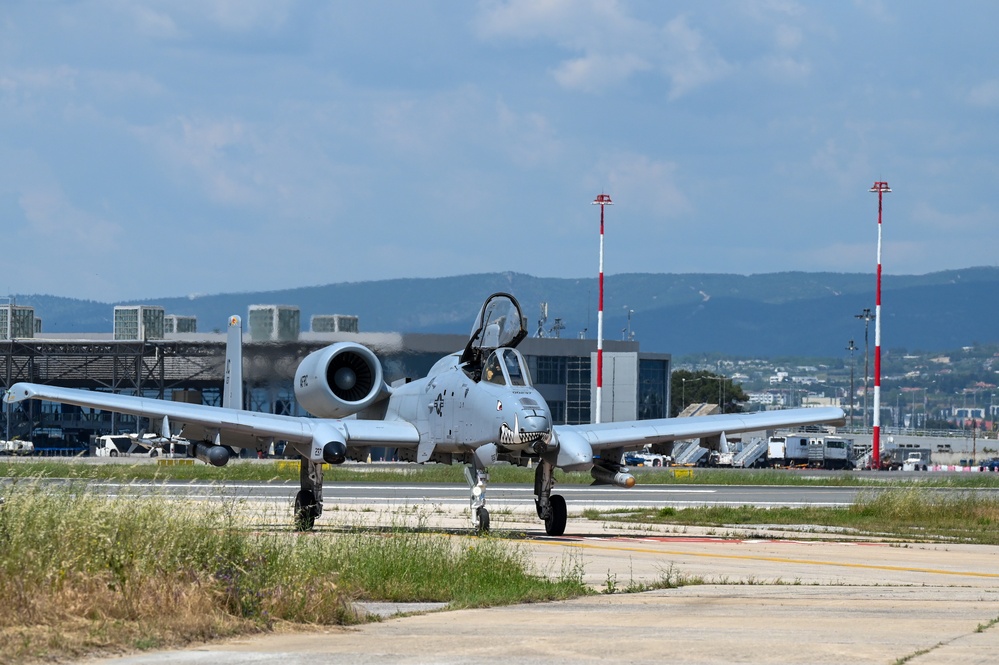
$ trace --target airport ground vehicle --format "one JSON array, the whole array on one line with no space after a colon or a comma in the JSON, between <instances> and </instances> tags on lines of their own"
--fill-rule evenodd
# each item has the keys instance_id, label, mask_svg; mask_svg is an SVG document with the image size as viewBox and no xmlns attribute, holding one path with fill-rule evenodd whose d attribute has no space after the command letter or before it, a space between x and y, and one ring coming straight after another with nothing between
<instances>
[{"instance_id":1,"label":"airport ground vehicle","mask_svg":"<svg viewBox=\"0 0 999 665\"><path fill-rule=\"evenodd\" d=\"M901 470L927 470L930 462L930 450L927 448L917 448L902 446L884 452L881 456L881 468L888 471Z\"/></svg>"},{"instance_id":2,"label":"airport ground vehicle","mask_svg":"<svg viewBox=\"0 0 999 665\"><path fill-rule=\"evenodd\" d=\"M93 455L99 457L116 457L124 455L135 455L151 457L156 457L159 453L158 448L143 444L141 438L131 435L123 434L121 435L106 435L97 437L94 441Z\"/></svg>"},{"instance_id":3,"label":"airport ground vehicle","mask_svg":"<svg viewBox=\"0 0 999 665\"><path fill-rule=\"evenodd\" d=\"M808 450L808 466L813 468L834 469L853 469L852 452L853 440L826 436L824 437L814 437L809 439Z\"/></svg>"},{"instance_id":4,"label":"airport ground vehicle","mask_svg":"<svg viewBox=\"0 0 999 665\"><path fill-rule=\"evenodd\" d=\"M0 455L32 455L34 452L34 446L32 442L18 439L7 441L0 441Z\"/></svg>"},{"instance_id":5,"label":"airport ground vehicle","mask_svg":"<svg viewBox=\"0 0 999 665\"><path fill-rule=\"evenodd\" d=\"M796 434L781 436L771 436L768 441L768 465L772 467L782 467L808 464L809 457L809 436Z\"/></svg>"}]
</instances>

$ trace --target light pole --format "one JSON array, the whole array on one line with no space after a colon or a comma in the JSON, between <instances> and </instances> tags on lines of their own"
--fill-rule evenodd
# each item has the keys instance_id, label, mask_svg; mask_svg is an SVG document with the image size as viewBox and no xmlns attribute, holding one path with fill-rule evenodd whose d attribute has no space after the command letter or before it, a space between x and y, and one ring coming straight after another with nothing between
<instances>
[{"instance_id":1,"label":"light pole","mask_svg":"<svg viewBox=\"0 0 999 665\"><path fill-rule=\"evenodd\" d=\"M855 315L855 318L863 319L865 323L865 364L864 387L864 403L863 426L866 430L867 425L868 401L869 353L869 344L868 333L869 323L873 316L870 308L864 308L861 314Z\"/></svg>"},{"instance_id":2,"label":"light pole","mask_svg":"<svg viewBox=\"0 0 999 665\"><path fill-rule=\"evenodd\" d=\"M700 379L714 380L719 382L719 392L718 390L719 398L718 406L722 414L724 412L723 389L724 385L725 377L711 376L704 376Z\"/></svg>"},{"instance_id":3,"label":"light pole","mask_svg":"<svg viewBox=\"0 0 999 665\"><path fill-rule=\"evenodd\" d=\"M886 181L876 181L869 191L878 193L878 229L877 252L877 278L875 320L875 358L873 431L872 444L875 468L880 470L880 395L881 373L881 342L882 248L882 222L883 194L892 191Z\"/></svg>"},{"instance_id":4,"label":"light pole","mask_svg":"<svg viewBox=\"0 0 999 665\"><path fill-rule=\"evenodd\" d=\"M599 276L598 322L597 357L596 396L596 410L595 423L601 423L602 397L603 344L603 315L604 293L604 214L605 206L613 204L609 195L601 193L591 204L600 206Z\"/></svg>"},{"instance_id":5,"label":"light pole","mask_svg":"<svg viewBox=\"0 0 999 665\"><path fill-rule=\"evenodd\" d=\"M854 406L853 402L855 393L854 382L854 352L856 349L853 338L851 339L846 350L850 351L851 354L850 359L850 428L853 429L854 425Z\"/></svg>"},{"instance_id":6,"label":"light pole","mask_svg":"<svg viewBox=\"0 0 999 665\"><path fill-rule=\"evenodd\" d=\"M994 406L995 394L991 394L990 398L990 402L989 417L992 422L990 429L995 429L994 410Z\"/></svg>"},{"instance_id":7,"label":"light pole","mask_svg":"<svg viewBox=\"0 0 999 665\"><path fill-rule=\"evenodd\" d=\"M627 312L627 325L625 337L625 341L633 341L634 337L631 328L631 320L634 310L629 308L625 304L624 308Z\"/></svg>"}]
</instances>

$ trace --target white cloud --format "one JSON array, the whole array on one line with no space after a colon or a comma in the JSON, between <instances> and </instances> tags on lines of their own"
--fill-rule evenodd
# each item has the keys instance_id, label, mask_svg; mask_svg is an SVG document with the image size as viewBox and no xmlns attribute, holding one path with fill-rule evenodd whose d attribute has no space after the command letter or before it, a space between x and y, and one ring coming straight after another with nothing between
<instances>
[{"instance_id":1,"label":"white cloud","mask_svg":"<svg viewBox=\"0 0 999 665\"><path fill-rule=\"evenodd\" d=\"M663 29L664 45L665 52L661 59L663 69L672 81L670 99L676 99L693 90L723 77L733 69L716 51L700 32L690 27L685 16L678 16L669 22Z\"/></svg>"},{"instance_id":2,"label":"white cloud","mask_svg":"<svg viewBox=\"0 0 999 665\"><path fill-rule=\"evenodd\" d=\"M209 15L213 21L225 30L235 32L247 32L260 29L271 30L284 24L294 0L213 0L209 2L198 0L193 5L207 9Z\"/></svg>"},{"instance_id":3,"label":"white cloud","mask_svg":"<svg viewBox=\"0 0 999 665\"><path fill-rule=\"evenodd\" d=\"M664 218L678 218L690 214L693 208L690 202L677 183L678 164L672 162L657 160L644 155L624 153L611 157L606 164L600 165L597 170L599 175L592 179L596 187L606 186L607 191L630 207L653 217Z\"/></svg>"},{"instance_id":4,"label":"white cloud","mask_svg":"<svg viewBox=\"0 0 999 665\"><path fill-rule=\"evenodd\" d=\"M594 93L623 82L637 73L653 70L658 71L671 83L670 99L677 99L728 74L732 69L700 31L692 27L687 16L680 14L662 25L632 18L622 3L593 1L588 2L512 0L504 3L489 3L476 22L480 36L487 38L530 39L552 41L563 49L582 54L564 59L550 69L555 80L564 88Z\"/></svg>"},{"instance_id":5,"label":"white cloud","mask_svg":"<svg viewBox=\"0 0 999 665\"><path fill-rule=\"evenodd\" d=\"M25 67L17 69L7 69L0 79L0 84L5 92L24 95L32 95L43 94L53 91L65 92L75 89L79 75L79 71L72 67L64 65L50 67Z\"/></svg>"},{"instance_id":6,"label":"white cloud","mask_svg":"<svg viewBox=\"0 0 999 665\"><path fill-rule=\"evenodd\" d=\"M174 39L180 37L182 34L176 23L170 15L163 11L158 11L147 5L134 3L127 3L121 6L128 13L138 34L152 39Z\"/></svg>"},{"instance_id":7,"label":"white cloud","mask_svg":"<svg viewBox=\"0 0 999 665\"><path fill-rule=\"evenodd\" d=\"M804 40L802 31L799 27L786 24L781 24L775 27L775 43L778 49L785 51L798 49Z\"/></svg>"},{"instance_id":8,"label":"white cloud","mask_svg":"<svg viewBox=\"0 0 999 665\"><path fill-rule=\"evenodd\" d=\"M263 183L254 177L253 166L257 161L256 138L246 124L236 119L218 119L195 117L178 117L161 126L134 129L133 133L151 146L183 173L201 185L207 195L214 201L228 205L243 206L257 205L261 202L259 186Z\"/></svg>"},{"instance_id":9,"label":"white cloud","mask_svg":"<svg viewBox=\"0 0 999 665\"><path fill-rule=\"evenodd\" d=\"M501 148L513 163L524 168L536 168L554 165L564 152L563 147L556 137L550 121L546 116L538 112L516 112L501 100L497 105L496 114L498 133L496 145Z\"/></svg>"},{"instance_id":10,"label":"white cloud","mask_svg":"<svg viewBox=\"0 0 999 665\"><path fill-rule=\"evenodd\" d=\"M968 92L967 100L971 105L988 109L999 109L999 79L993 79L977 85Z\"/></svg>"},{"instance_id":11,"label":"white cloud","mask_svg":"<svg viewBox=\"0 0 999 665\"><path fill-rule=\"evenodd\" d=\"M775 55L762 58L759 63L766 75L772 80L785 82L795 80L806 80L812 72L812 64L807 60L784 56Z\"/></svg>"},{"instance_id":12,"label":"white cloud","mask_svg":"<svg viewBox=\"0 0 999 665\"><path fill-rule=\"evenodd\" d=\"M858 147L844 148L840 145L840 141L835 138L828 138L821 146L812 153L810 160L810 166L836 184L840 190L849 190L858 186L858 183L865 183L871 171L871 167L863 150Z\"/></svg>"},{"instance_id":13,"label":"white cloud","mask_svg":"<svg viewBox=\"0 0 999 665\"><path fill-rule=\"evenodd\" d=\"M19 230L18 234L28 246L45 249L54 258L67 255L78 257L106 256L108 252L118 247L119 239L123 237L123 228L113 221L78 207L71 202L57 183L40 179L18 185L18 205L28 226Z\"/></svg>"},{"instance_id":14,"label":"white cloud","mask_svg":"<svg viewBox=\"0 0 999 665\"><path fill-rule=\"evenodd\" d=\"M910 221L925 230L934 230L959 240L963 237L975 237L969 234L980 233L984 234L990 232L996 227L997 215L986 206L982 205L972 210L963 211L947 210L940 210L926 201L921 200L916 202L912 208ZM968 245L979 245L979 243L972 241Z\"/></svg>"},{"instance_id":15,"label":"white cloud","mask_svg":"<svg viewBox=\"0 0 999 665\"><path fill-rule=\"evenodd\" d=\"M592 92L601 92L622 82L636 72L648 70L651 66L645 59L633 54L612 55L590 54L583 57L564 61L552 71L557 82L564 88Z\"/></svg>"}]
</instances>

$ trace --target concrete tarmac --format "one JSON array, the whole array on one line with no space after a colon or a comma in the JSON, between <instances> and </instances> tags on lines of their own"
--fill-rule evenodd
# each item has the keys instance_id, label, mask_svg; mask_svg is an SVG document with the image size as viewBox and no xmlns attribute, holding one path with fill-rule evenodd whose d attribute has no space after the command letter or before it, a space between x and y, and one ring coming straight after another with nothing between
<instances>
[{"instance_id":1,"label":"concrete tarmac","mask_svg":"<svg viewBox=\"0 0 999 665\"><path fill-rule=\"evenodd\" d=\"M436 663L537 664L609 662L698 664L731 663L859 663L933 665L999 662L999 547L871 542L829 533L730 528L718 530L649 526L629 526L570 518L566 538L548 538L524 514L494 515L494 530L500 535L527 532L528 539L514 541L532 557L538 569L556 574L566 566L582 567L584 579L601 594L570 601L475 610L441 611L390 618L356 627L322 629L313 633L269 634L173 651L144 653L102 662L120 665L175 663L230 665L257 663L309 664L370 663L379 665ZM633 593L622 592L654 584L666 578L696 582L679 588ZM347 523L388 518L359 513L337 517ZM442 528L467 527L463 520L435 525ZM314 537L328 537L321 529Z\"/></svg>"}]
</instances>

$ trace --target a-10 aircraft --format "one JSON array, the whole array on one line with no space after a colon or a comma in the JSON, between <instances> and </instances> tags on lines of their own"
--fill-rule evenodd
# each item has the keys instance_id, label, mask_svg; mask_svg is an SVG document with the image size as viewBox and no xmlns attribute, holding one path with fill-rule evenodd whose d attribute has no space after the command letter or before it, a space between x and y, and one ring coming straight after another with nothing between
<instances>
[{"instance_id":1,"label":"a-10 aircraft","mask_svg":"<svg viewBox=\"0 0 999 665\"><path fill-rule=\"evenodd\" d=\"M519 304L511 294L498 293L487 298L478 315L465 349L438 360L425 378L387 385L379 359L366 346L349 342L336 343L307 355L296 371L294 388L297 400L313 417L297 417L242 410L241 327L240 317L230 317L222 408L28 383L13 384L4 399L10 402L38 399L136 415L157 424L164 439L180 436L191 442L189 454L216 466L226 465L235 448L263 449L281 439L300 455L300 487L295 500L296 528L310 530L323 510L322 465L365 459L369 447L395 447L403 459L418 462L465 463L470 492L471 523L480 531L489 530L489 514L484 502L489 468L499 462L536 463L534 491L537 513L549 535L563 535L568 517L565 498L553 493L555 469L590 472L596 482L630 488L636 483L624 463L624 454L655 443L785 427L844 421L844 412L838 408L807 408L765 412L575 425L554 425L546 401L532 385L525 360L515 346L528 335Z\"/></svg>"}]
</instances>

